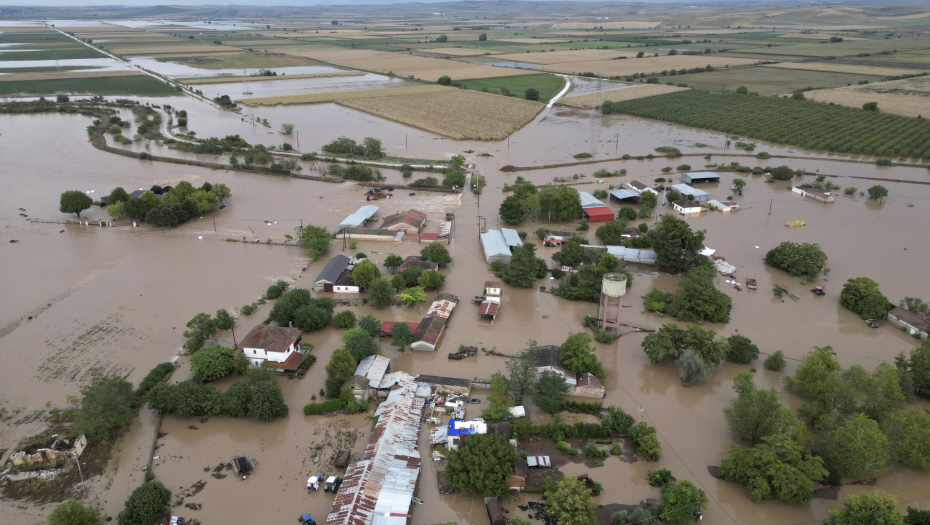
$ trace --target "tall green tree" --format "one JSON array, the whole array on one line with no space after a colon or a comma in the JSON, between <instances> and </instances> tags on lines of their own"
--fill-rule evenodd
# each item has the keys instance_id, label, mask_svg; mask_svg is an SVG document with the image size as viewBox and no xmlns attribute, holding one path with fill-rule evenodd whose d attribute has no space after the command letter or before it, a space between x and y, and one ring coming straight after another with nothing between
<instances>
[{"instance_id":1,"label":"tall green tree","mask_svg":"<svg viewBox=\"0 0 930 525\"><path fill-rule=\"evenodd\" d=\"M565 366L571 371L575 373L589 372L603 380L606 378L606 373L594 352L596 348L592 346L593 338L588 332L578 332L576 333L571 333L566 340L560 347L561 351L559 357Z\"/></svg>"},{"instance_id":2,"label":"tall green tree","mask_svg":"<svg viewBox=\"0 0 930 525\"><path fill-rule=\"evenodd\" d=\"M331 355L329 363L324 367L328 375L339 376L344 378L352 375L357 367L357 363L348 351L344 348L336 348Z\"/></svg>"},{"instance_id":3,"label":"tall green tree","mask_svg":"<svg viewBox=\"0 0 930 525\"><path fill-rule=\"evenodd\" d=\"M558 252L552 256L552 259L561 264L567 266L573 266L583 261L583 250L578 239L573 238L562 244Z\"/></svg>"},{"instance_id":4,"label":"tall green tree","mask_svg":"<svg viewBox=\"0 0 930 525\"><path fill-rule=\"evenodd\" d=\"M397 322L391 327L392 341L392 345L400 347L401 351L402 351L413 342L413 334L409 325L403 322Z\"/></svg>"},{"instance_id":5,"label":"tall green tree","mask_svg":"<svg viewBox=\"0 0 930 525\"><path fill-rule=\"evenodd\" d=\"M723 411L729 430L735 439L758 443L765 437L775 434L788 435L802 445L805 438L805 428L803 422L798 420L779 402L777 391L773 388L767 390L757 388L750 372L744 371L735 376L733 388L738 394L738 398L732 401Z\"/></svg>"},{"instance_id":6,"label":"tall green tree","mask_svg":"<svg viewBox=\"0 0 930 525\"><path fill-rule=\"evenodd\" d=\"M540 375L537 387L536 387L538 394L536 401L540 408L551 414L558 412L561 408L570 390L565 378L560 374L551 370L546 370Z\"/></svg>"},{"instance_id":7,"label":"tall green tree","mask_svg":"<svg viewBox=\"0 0 930 525\"><path fill-rule=\"evenodd\" d=\"M509 487L504 480L512 474L517 458L515 450L506 437L492 434L477 434L463 440L458 450L449 452L445 473L445 477L455 492L470 492L477 489L487 497L502 497L509 493Z\"/></svg>"},{"instance_id":8,"label":"tall green tree","mask_svg":"<svg viewBox=\"0 0 930 525\"><path fill-rule=\"evenodd\" d=\"M681 273L689 267L696 261L704 247L705 230L692 232L688 223L671 215L664 215L657 227L652 230L657 261L657 266L659 270L674 274Z\"/></svg>"},{"instance_id":9,"label":"tall green tree","mask_svg":"<svg viewBox=\"0 0 930 525\"><path fill-rule=\"evenodd\" d=\"M684 352L678 360L679 368L679 374L682 386L689 387L704 380L709 376L709 367L702 357L692 350L689 349Z\"/></svg>"},{"instance_id":10,"label":"tall green tree","mask_svg":"<svg viewBox=\"0 0 930 525\"><path fill-rule=\"evenodd\" d=\"M59 211L63 213L73 213L79 217L81 212L91 207L93 200L80 190L71 190L62 193L60 197L60 206Z\"/></svg>"},{"instance_id":11,"label":"tall green tree","mask_svg":"<svg viewBox=\"0 0 930 525\"><path fill-rule=\"evenodd\" d=\"M367 289L367 295L369 302L373 304L376 308L382 309L391 306L393 303L395 293L392 284L383 278L376 278L371 281Z\"/></svg>"},{"instance_id":12,"label":"tall green tree","mask_svg":"<svg viewBox=\"0 0 930 525\"><path fill-rule=\"evenodd\" d=\"M267 382L262 381L252 386L249 404L248 415L256 419L267 422L279 417L283 417L287 415L289 411L288 406L285 402L281 388L277 383Z\"/></svg>"},{"instance_id":13,"label":"tall green tree","mask_svg":"<svg viewBox=\"0 0 930 525\"><path fill-rule=\"evenodd\" d=\"M381 322L373 315L369 314L361 317L358 320L358 328L364 330L367 334L373 338L378 337L380 333Z\"/></svg>"},{"instance_id":14,"label":"tall green tree","mask_svg":"<svg viewBox=\"0 0 930 525\"><path fill-rule=\"evenodd\" d=\"M533 287L537 279L538 267L538 263L536 255L536 246L532 243L525 243L521 246L517 246L512 249L512 255L510 261L505 267L502 273L502 280L506 283L520 287L529 288Z\"/></svg>"},{"instance_id":15,"label":"tall green tree","mask_svg":"<svg viewBox=\"0 0 930 525\"><path fill-rule=\"evenodd\" d=\"M832 458L837 464L844 475L858 479L871 480L889 467L890 457L887 437L881 431L878 424L863 414L856 414L851 417L841 426L832 432L829 437Z\"/></svg>"},{"instance_id":16,"label":"tall green tree","mask_svg":"<svg viewBox=\"0 0 930 525\"><path fill-rule=\"evenodd\" d=\"M869 199L882 201L884 197L888 196L888 190L880 185L874 185L867 190L869 197Z\"/></svg>"},{"instance_id":17,"label":"tall green tree","mask_svg":"<svg viewBox=\"0 0 930 525\"><path fill-rule=\"evenodd\" d=\"M919 347L912 349L908 359L902 351L895 359L896 368L900 377L900 382L902 387L907 395L914 395L924 397L930 397L930 341L924 341Z\"/></svg>"},{"instance_id":18,"label":"tall green tree","mask_svg":"<svg viewBox=\"0 0 930 525\"><path fill-rule=\"evenodd\" d=\"M397 255L393 253L387 256L383 264L384 267L389 269L393 273L404 263L404 259Z\"/></svg>"},{"instance_id":19,"label":"tall green tree","mask_svg":"<svg viewBox=\"0 0 930 525\"><path fill-rule=\"evenodd\" d=\"M187 329L183 334L187 340L184 347L189 353L194 353L204 346L202 345L215 334L217 330L216 322L212 319L210 315L205 313L199 313L187 323Z\"/></svg>"},{"instance_id":20,"label":"tall green tree","mask_svg":"<svg viewBox=\"0 0 930 525\"><path fill-rule=\"evenodd\" d=\"M730 361L747 364L758 358L760 352L757 346L748 338L739 334L735 334L728 338L729 350L727 357Z\"/></svg>"},{"instance_id":21,"label":"tall green tree","mask_svg":"<svg viewBox=\"0 0 930 525\"><path fill-rule=\"evenodd\" d=\"M822 481L828 474L821 458L807 454L799 443L791 437L779 434L774 434L763 438L760 443L749 449L735 445L731 446L730 457L723 461L718 472L719 476L723 479L736 482L747 487L750 499L757 502L770 493L788 503L805 503L814 497L813 482Z\"/></svg>"},{"instance_id":22,"label":"tall green tree","mask_svg":"<svg viewBox=\"0 0 930 525\"><path fill-rule=\"evenodd\" d=\"M660 514L664 520L678 524L690 523L696 521L698 512L702 509L707 509L708 499L704 491L698 488L691 481L683 480L677 483L668 486L662 495L662 502L660 508Z\"/></svg>"},{"instance_id":23,"label":"tall green tree","mask_svg":"<svg viewBox=\"0 0 930 525\"><path fill-rule=\"evenodd\" d=\"M191 357L190 363L191 367L191 372L197 377L205 381L210 381L227 375L232 371L234 355L232 349L219 345L212 345L201 349Z\"/></svg>"},{"instance_id":24,"label":"tall green tree","mask_svg":"<svg viewBox=\"0 0 930 525\"><path fill-rule=\"evenodd\" d=\"M560 480L549 490L545 492L547 513L560 524L573 525L597 525L599 521L595 513L595 505L592 499L590 490L586 488L585 484L576 478L568 477Z\"/></svg>"},{"instance_id":25,"label":"tall green tree","mask_svg":"<svg viewBox=\"0 0 930 525\"><path fill-rule=\"evenodd\" d=\"M510 417L510 413L509 408L514 406L514 400L509 394L508 383L507 378L499 372L491 375L490 384L490 394L488 398L489 405L486 409L482 410L482 417L486 420L502 420Z\"/></svg>"},{"instance_id":26,"label":"tall green tree","mask_svg":"<svg viewBox=\"0 0 930 525\"><path fill-rule=\"evenodd\" d=\"M901 410L890 414L883 423L883 431L888 440L891 457L894 461L907 465L920 467L926 470L930 470L930 411L919 406L906 411Z\"/></svg>"},{"instance_id":27,"label":"tall green tree","mask_svg":"<svg viewBox=\"0 0 930 525\"><path fill-rule=\"evenodd\" d=\"M217 200L218 202L222 203L226 199L231 198L231 191L224 183L218 183L211 186L210 192Z\"/></svg>"},{"instance_id":28,"label":"tall green tree","mask_svg":"<svg viewBox=\"0 0 930 525\"><path fill-rule=\"evenodd\" d=\"M103 525L104 519L99 510L87 507L80 500L70 499L54 508L49 514L47 518L47 525Z\"/></svg>"},{"instance_id":29,"label":"tall green tree","mask_svg":"<svg viewBox=\"0 0 930 525\"><path fill-rule=\"evenodd\" d=\"M531 356L532 349L538 346L536 340L528 340L526 348L522 349L519 354L509 359L506 364L509 375L507 380L509 393L516 405L523 405L525 399L530 398L535 394L536 368L533 364L532 355Z\"/></svg>"},{"instance_id":30,"label":"tall green tree","mask_svg":"<svg viewBox=\"0 0 930 525\"><path fill-rule=\"evenodd\" d=\"M500 217L507 223L513 225L519 224L523 222L525 218L525 213L520 198L516 195L510 195L504 199L499 209Z\"/></svg>"},{"instance_id":31,"label":"tall green tree","mask_svg":"<svg viewBox=\"0 0 930 525\"><path fill-rule=\"evenodd\" d=\"M563 185L556 186L546 185L539 189L537 196L538 204L538 208L537 215L539 220L565 222L582 218L582 212L579 193L573 188Z\"/></svg>"},{"instance_id":32,"label":"tall green tree","mask_svg":"<svg viewBox=\"0 0 930 525\"><path fill-rule=\"evenodd\" d=\"M342 337L343 345L357 363L366 357L374 353L375 349L372 337L363 329L357 328L347 331Z\"/></svg>"},{"instance_id":33,"label":"tall green tree","mask_svg":"<svg viewBox=\"0 0 930 525\"><path fill-rule=\"evenodd\" d=\"M882 318L887 310L893 307L886 297L880 292L878 283L866 277L861 277L848 280L844 285L840 295L840 301L842 306L860 315L863 319Z\"/></svg>"},{"instance_id":34,"label":"tall green tree","mask_svg":"<svg viewBox=\"0 0 930 525\"><path fill-rule=\"evenodd\" d=\"M641 207L647 207L651 209L655 209L658 204L658 197L652 192L648 190L644 190L640 195L640 199L639 200Z\"/></svg>"},{"instance_id":35,"label":"tall green tree","mask_svg":"<svg viewBox=\"0 0 930 525\"><path fill-rule=\"evenodd\" d=\"M326 227L320 227L309 225L308 226L295 228L297 235L297 244L305 248L310 259L315 260L323 256L329 251L332 240L332 235Z\"/></svg>"},{"instance_id":36,"label":"tall green tree","mask_svg":"<svg viewBox=\"0 0 930 525\"><path fill-rule=\"evenodd\" d=\"M123 525L148 525L161 518L168 507L171 497L171 492L158 481L151 481L144 483L133 491L125 503L125 507L118 517L118 524Z\"/></svg>"},{"instance_id":37,"label":"tall green tree","mask_svg":"<svg viewBox=\"0 0 930 525\"><path fill-rule=\"evenodd\" d=\"M665 308L666 313L684 321L697 322L708 321L720 323L728 322L728 310L732 300L729 296L714 287L714 278L716 271L708 259L702 256L697 264L687 269L679 282L679 288L669 296L668 304Z\"/></svg>"},{"instance_id":38,"label":"tall green tree","mask_svg":"<svg viewBox=\"0 0 930 525\"><path fill-rule=\"evenodd\" d=\"M427 261L433 262L442 268L452 262L452 258L445 246L438 242L432 242L423 248L420 253Z\"/></svg>"},{"instance_id":39,"label":"tall green tree","mask_svg":"<svg viewBox=\"0 0 930 525\"><path fill-rule=\"evenodd\" d=\"M231 316L227 310L223 309L219 309L216 313L215 320L218 329L226 330L230 329L234 326L235 322L235 318Z\"/></svg>"},{"instance_id":40,"label":"tall green tree","mask_svg":"<svg viewBox=\"0 0 930 525\"><path fill-rule=\"evenodd\" d=\"M114 431L128 424L131 417L131 406L133 399L133 388L131 383L118 376L97 377L89 384L81 388L82 399L80 407L71 426L72 433L76 436L83 434L91 441L108 441Z\"/></svg>"},{"instance_id":41,"label":"tall green tree","mask_svg":"<svg viewBox=\"0 0 930 525\"><path fill-rule=\"evenodd\" d=\"M905 525L905 520L899 511L896 499L893 495L877 490L873 492L862 492L849 496L840 509L830 511L830 515L823 525Z\"/></svg>"},{"instance_id":42,"label":"tall green tree","mask_svg":"<svg viewBox=\"0 0 930 525\"><path fill-rule=\"evenodd\" d=\"M354 265L351 274L351 278L354 284L366 290L372 281L381 277L381 273L376 264L366 259Z\"/></svg>"},{"instance_id":43,"label":"tall green tree","mask_svg":"<svg viewBox=\"0 0 930 525\"><path fill-rule=\"evenodd\" d=\"M121 187L117 187L112 190L107 199L107 206L114 204L126 202L130 199L129 195L126 190Z\"/></svg>"}]
</instances>

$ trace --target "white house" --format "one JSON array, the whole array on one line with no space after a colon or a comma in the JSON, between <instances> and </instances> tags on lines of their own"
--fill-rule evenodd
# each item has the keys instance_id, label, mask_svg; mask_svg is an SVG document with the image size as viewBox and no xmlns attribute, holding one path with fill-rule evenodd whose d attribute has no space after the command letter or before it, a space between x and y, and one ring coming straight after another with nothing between
<instances>
[{"instance_id":1,"label":"white house","mask_svg":"<svg viewBox=\"0 0 930 525\"><path fill-rule=\"evenodd\" d=\"M240 345L245 355L249 359L251 366L259 366L263 364L272 365L277 372L296 371L307 355L300 348L302 331L296 328L259 325L251 330Z\"/></svg>"},{"instance_id":2,"label":"white house","mask_svg":"<svg viewBox=\"0 0 930 525\"><path fill-rule=\"evenodd\" d=\"M675 210L682 214L698 213L702 210L701 206L697 203L686 199L682 199L674 202L672 204Z\"/></svg>"}]
</instances>

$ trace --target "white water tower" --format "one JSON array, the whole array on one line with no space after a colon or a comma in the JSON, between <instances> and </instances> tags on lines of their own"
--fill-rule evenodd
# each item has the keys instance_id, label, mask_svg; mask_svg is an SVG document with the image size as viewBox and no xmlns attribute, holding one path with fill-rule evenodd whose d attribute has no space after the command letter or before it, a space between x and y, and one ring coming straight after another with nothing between
<instances>
[{"instance_id":1,"label":"white water tower","mask_svg":"<svg viewBox=\"0 0 930 525\"><path fill-rule=\"evenodd\" d=\"M603 276L602 283L601 299L599 303L599 310L598 317L600 321L601 328L605 330L609 327L613 327L615 330L619 330L619 321L622 304L622 296L626 293L627 285L627 277L621 273L608 273Z\"/></svg>"}]
</instances>

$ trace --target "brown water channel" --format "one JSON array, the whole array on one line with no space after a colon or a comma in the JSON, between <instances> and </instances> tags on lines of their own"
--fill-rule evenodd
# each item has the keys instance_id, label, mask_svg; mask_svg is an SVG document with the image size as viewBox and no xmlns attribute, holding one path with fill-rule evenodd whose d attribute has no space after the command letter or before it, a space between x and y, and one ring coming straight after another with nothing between
<instances>
[{"instance_id":1,"label":"brown water channel","mask_svg":"<svg viewBox=\"0 0 930 525\"><path fill-rule=\"evenodd\" d=\"M96 150L86 142L86 118L58 115L1 117L0 225L3 268L0 289L4 307L0 313L0 406L17 415L0 425L0 449L8 449L40 426L30 416L50 401L59 407L94 376L118 372L137 384L154 364L175 358L181 345L184 324L197 313L236 308L253 301L276 279L296 280L292 286L308 287L326 261L311 263L297 247L222 242L227 237L282 241L301 221L333 227L365 202L360 187L136 160ZM801 401L781 388L781 376L793 373L800 358L814 346L833 345L844 365L860 364L869 369L913 347L916 341L889 327L873 330L837 303L841 284L849 277L872 276L894 302L906 295L930 298L930 287L922 276L930 251L924 230L930 218L930 185L885 182L891 194L882 205L856 196L824 205L794 197L786 183L765 184L760 177L743 176L749 182L735 214L703 214L686 219L695 229L707 229L707 244L737 267L737 279L757 278L759 291L737 291L718 277L717 286L734 298L731 323L709 326L726 336L738 329L768 354L782 348L790 361L783 374L758 368L757 382L781 390L784 402L795 409ZM633 179L651 181L663 166L683 159L621 162L502 175L497 165L561 162L585 146L588 122L562 110L547 113L512 137L509 156L506 141L496 144L451 141L333 105L260 109L273 128L252 127L234 113L187 109L200 137L240 133L249 142L283 141L276 131L283 122L296 122L314 149L340 135L382 137L390 154L440 159L467 149L493 152L494 158L469 156L490 179L479 206L476 197L395 191L395 198L378 202L382 215L414 207L428 212L432 229L448 207L456 210L453 258L444 290L462 298L437 353L402 354L384 342L393 370L468 378L487 377L504 367L504 358L483 356L450 364L444 354L463 344L514 352L532 338L543 344L560 344L596 305L568 302L543 292L507 287L496 323L479 320L469 300L491 275L478 243L478 215L494 228L503 184L521 175L537 184L599 168L628 168L629 174L598 185L588 176L578 188L587 191ZM300 410L320 388L330 353L339 343L340 331L331 328L304 335L319 359L304 379L281 381L291 416L266 424L246 419L164 420L154 473L175 493L203 478L207 488L186 502L203 503L203 510L175 509L175 513L209 522L280 522L308 511L319 520L327 514L332 496L305 492L306 477L318 471L309 448L344 423L359 431L354 451L361 451L371 426L365 416L305 417ZM571 475L585 472L608 488L595 502L633 504L660 493L645 483L645 470L667 466L677 478L694 481L711 495L706 523L804 523L821 520L850 494L872 487L844 485L837 500L818 500L796 507L773 501L751 504L741 486L713 479L706 469L724 459L731 444L721 410L734 396L731 379L748 366L725 363L697 387L681 388L673 364L650 364L640 347L643 335L631 333L612 345L598 345L598 355L609 374L606 401L634 413L639 405L658 430L665 453L657 464L610 459L601 469L570 463L563 470ZM146 226L134 229L122 221L115 228L31 223L18 214L57 220L70 218L56 211L60 192L74 188L105 196L116 184L130 190L179 182L223 182L234 192L226 208L167 231ZM119 443L104 475L92 481L93 498L112 516L141 479L140 466L147 464L156 417L144 410ZM439 496L428 448L421 438L423 466L412 524L483 522L483 506L479 495ZM761 264L765 252L784 240L819 243L829 256L826 297L813 297L798 280ZM627 152L644 153L661 144L723 143L719 135L630 119L610 118L597 130L605 139L623 130ZM831 162L821 156L776 162L825 173L926 181L926 170ZM635 278L622 315L625 321L656 326L669 321L643 312L640 297L654 287L674 290L676 279L647 268L629 267ZM898 466L876 484L913 507L930 508L930 473ZM213 478L202 470L242 451L260 462L255 476L246 481ZM401 244L360 242L358 249L380 264L388 253L416 254L421 246L409 240ZM19 523L38 523L49 508L3 500L0 509ZM371 313L384 320L418 321L424 308L354 308L359 315ZM268 306L237 322L238 338L267 316ZM718 185L701 186L715 198L727 197L733 174L727 173ZM769 291L776 282L801 296L800 301L775 299ZM503 503L515 517L525 495ZM873 182L831 179L864 190ZM805 220L803 229L785 229L788 220ZM383 169L389 182L400 183L400 173ZM190 377L185 363L172 380ZM181 155L152 144L152 153ZM90 209L89 218L105 218L103 210ZM533 421L548 419L531 405ZM540 224L524 224L519 229L534 232ZM550 257L556 250L539 247L540 255ZM231 333L220 333L220 341L232 343ZM597 142L604 154L615 145Z\"/></svg>"}]
</instances>

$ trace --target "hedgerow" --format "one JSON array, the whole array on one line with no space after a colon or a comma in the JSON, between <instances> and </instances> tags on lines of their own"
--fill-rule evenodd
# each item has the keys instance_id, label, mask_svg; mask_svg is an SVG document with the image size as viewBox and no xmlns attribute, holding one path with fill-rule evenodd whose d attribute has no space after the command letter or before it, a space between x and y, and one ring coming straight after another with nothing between
<instances>
[{"instance_id":1,"label":"hedgerow","mask_svg":"<svg viewBox=\"0 0 930 525\"><path fill-rule=\"evenodd\" d=\"M845 153L930 159L930 120L919 119L817 102L787 98L751 96L732 93L712 94L703 90L693 89L620 102L605 102L601 107L604 114L621 113L719 131L809 149Z\"/></svg>"}]
</instances>

